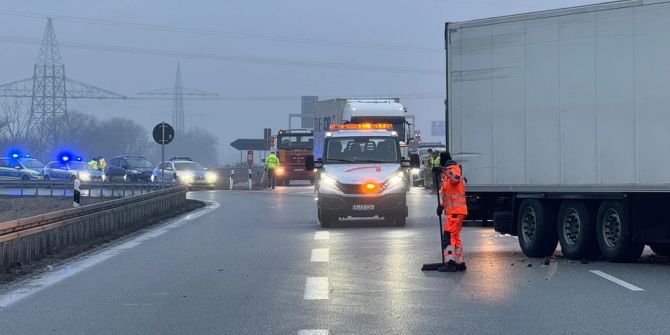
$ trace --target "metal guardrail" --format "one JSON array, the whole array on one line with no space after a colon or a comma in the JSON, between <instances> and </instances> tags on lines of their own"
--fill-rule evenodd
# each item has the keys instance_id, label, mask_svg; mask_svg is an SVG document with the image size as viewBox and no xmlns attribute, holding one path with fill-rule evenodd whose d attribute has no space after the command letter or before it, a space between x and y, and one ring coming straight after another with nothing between
<instances>
[{"instance_id":1,"label":"metal guardrail","mask_svg":"<svg viewBox=\"0 0 670 335\"><path fill-rule=\"evenodd\" d=\"M120 183L98 182L87 182L81 184L80 188L84 197L124 197L131 195L143 194L164 188L160 183ZM19 180L15 181L0 181L0 190L5 189L14 189L18 191L16 195L25 196L25 195L34 196L65 196L72 195L72 191L74 186L72 181L54 181L32 180L26 181ZM175 183L165 183L165 187L174 187Z\"/></svg>"},{"instance_id":2,"label":"metal guardrail","mask_svg":"<svg viewBox=\"0 0 670 335\"><path fill-rule=\"evenodd\" d=\"M34 233L41 232L58 227L55 223L92 214L125 206L131 204L135 204L163 197L166 197L179 192L186 192L186 186L176 186L159 190L153 192L99 203L35 216L8 221L0 223L0 242L4 242L13 239L30 235Z\"/></svg>"}]
</instances>

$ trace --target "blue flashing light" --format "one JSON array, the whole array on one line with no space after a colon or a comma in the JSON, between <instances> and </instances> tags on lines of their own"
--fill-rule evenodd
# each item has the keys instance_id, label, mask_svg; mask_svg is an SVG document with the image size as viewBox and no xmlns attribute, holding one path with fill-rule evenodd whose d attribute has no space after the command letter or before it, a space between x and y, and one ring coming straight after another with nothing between
<instances>
[{"instance_id":1,"label":"blue flashing light","mask_svg":"<svg viewBox=\"0 0 670 335\"><path fill-rule=\"evenodd\" d=\"M82 157L78 156L77 158L76 156L76 161L80 161L80 162L84 159Z\"/></svg>"},{"instance_id":2,"label":"blue flashing light","mask_svg":"<svg viewBox=\"0 0 670 335\"><path fill-rule=\"evenodd\" d=\"M20 155L17 153L13 153L11 156L11 157L17 159L15 158L19 158Z\"/></svg>"},{"instance_id":3,"label":"blue flashing light","mask_svg":"<svg viewBox=\"0 0 670 335\"><path fill-rule=\"evenodd\" d=\"M61 156L61 160L64 162L66 162L70 160L70 157L66 155L62 155L64 156Z\"/></svg>"}]
</instances>

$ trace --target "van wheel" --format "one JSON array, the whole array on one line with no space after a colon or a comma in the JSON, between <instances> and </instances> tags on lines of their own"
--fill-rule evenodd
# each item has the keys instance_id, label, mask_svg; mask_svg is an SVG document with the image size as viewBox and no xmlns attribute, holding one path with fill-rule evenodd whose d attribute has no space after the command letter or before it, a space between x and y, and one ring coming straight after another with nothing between
<instances>
[{"instance_id":1,"label":"van wheel","mask_svg":"<svg viewBox=\"0 0 670 335\"><path fill-rule=\"evenodd\" d=\"M21 180L23 181L27 181L31 178L27 175L22 175Z\"/></svg>"},{"instance_id":2,"label":"van wheel","mask_svg":"<svg viewBox=\"0 0 670 335\"><path fill-rule=\"evenodd\" d=\"M521 248L525 255L529 257L544 257L552 255L556 248L558 241L556 230L556 212L553 205L534 199L527 199L522 201L519 210L517 225L518 240Z\"/></svg>"},{"instance_id":3,"label":"van wheel","mask_svg":"<svg viewBox=\"0 0 670 335\"><path fill-rule=\"evenodd\" d=\"M557 227L558 226L557 232L562 251L564 256L570 259L581 259L596 256L599 252L595 236L595 213L582 202L578 201L567 200L562 203L559 211Z\"/></svg>"},{"instance_id":4,"label":"van wheel","mask_svg":"<svg viewBox=\"0 0 670 335\"><path fill-rule=\"evenodd\" d=\"M629 216L629 209L620 201L604 201L600 206L597 217L597 230L596 237L601 251L608 260L614 262L629 262L636 261L641 255L645 244L632 241L632 228Z\"/></svg>"},{"instance_id":5,"label":"van wheel","mask_svg":"<svg viewBox=\"0 0 670 335\"><path fill-rule=\"evenodd\" d=\"M318 212L318 218L320 223L322 227L326 228L331 226L338 221L338 217L337 216L333 211L321 209L319 207Z\"/></svg>"}]
</instances>

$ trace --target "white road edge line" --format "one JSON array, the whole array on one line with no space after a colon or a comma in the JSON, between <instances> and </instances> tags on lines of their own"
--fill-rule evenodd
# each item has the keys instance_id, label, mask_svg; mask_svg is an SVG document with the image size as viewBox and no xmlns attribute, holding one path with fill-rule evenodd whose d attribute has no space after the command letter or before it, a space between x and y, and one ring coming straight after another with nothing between
<instances>
[{"instance_id":1,"label":"white road edge line","mask_svg":"<svg viewBox=\"0 0 670 335\"><path fill-rule=\"evenodd\" d=\"M590 270L590 272L605 279L624 287L632 291L643 291L645 290L641 288L625 281L613 276L599 270Z\"/></svg>"},{"instance_id":2,"label":"white road edge line","mask_svg":"<svg viewBox=\"0 0 670 335\"><path fill-rule=\"evenodd\" d=\"M319 248L315 249L312 249L311 253L310 262L328 262L329 260L329 249L327 248Z\"/></svg>"},{"instance_id":3,"label":"white road edge line","mask_svg":"<svg viewBox=\"0 0 670 335\"><path fill-rule=\"evenodd\" d=\"M329 330L321 329L315 329L313 330L300 330L298 331L298 335L329 335Z\"/></svg>"},{"instance_id":4,"label":"white road edge line","mask_svg":"<svg viewBox=\"0 0 670 335\"><path fill-rule=\"evenodd\" d=\"M328 240L329 238L329 231L318 231L315 233L314 240Z\"/></svg>"},{"instance_id":5,"label":"white road edge line","mask_svg":"<svg viewBox=\"0 0 670 335\"><path fill-rule=\"evenodd\" d=\"M167 223L147 231L124 242L104 248L94 253L83 258L64 263L55 268L52 272L46 272L22 283L16 288L0 294L0 309L6 308L13 304L63 280L75 275L89 268L105 261L148 240L152 239L181 226L187 222L200 217L218 208L220 204L216 202L202 200L209 204L204 208L200 209L187 215L171 219L172 222Z\"/></svg>"},{"instance_id":6,"label":"white road edge line","mask_svg":"<svg viewBox=\"0 0 670 335\"><path fill-rule=\"evenodd\" d=\"M307 277L306 284L305 282L304 300L324 300L329 299L329 281L328 277Z\"/></svg>"}]
</instances>

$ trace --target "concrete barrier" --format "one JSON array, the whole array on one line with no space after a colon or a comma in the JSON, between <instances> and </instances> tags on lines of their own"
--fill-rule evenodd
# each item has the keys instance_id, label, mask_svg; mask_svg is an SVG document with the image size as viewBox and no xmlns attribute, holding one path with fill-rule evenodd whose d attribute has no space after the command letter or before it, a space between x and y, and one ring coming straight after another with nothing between
<instances>
[{"instance_id":1,"label":"concrete barrier","mask_svg":"<svg viewBox=\"0 0 670 335\"><path fill-rule=\"evenodd\" d=\"M0 223L0 270L4 271L18 264L25 265L58 251L81 243L93 238L106 236L116 232L132 229L138 229L155 222L155 218L163 216L167 212L184 207L186 200L186 187L178 186L145 194L95 204L33 217Z\"/></svg>"}]
</instances>

